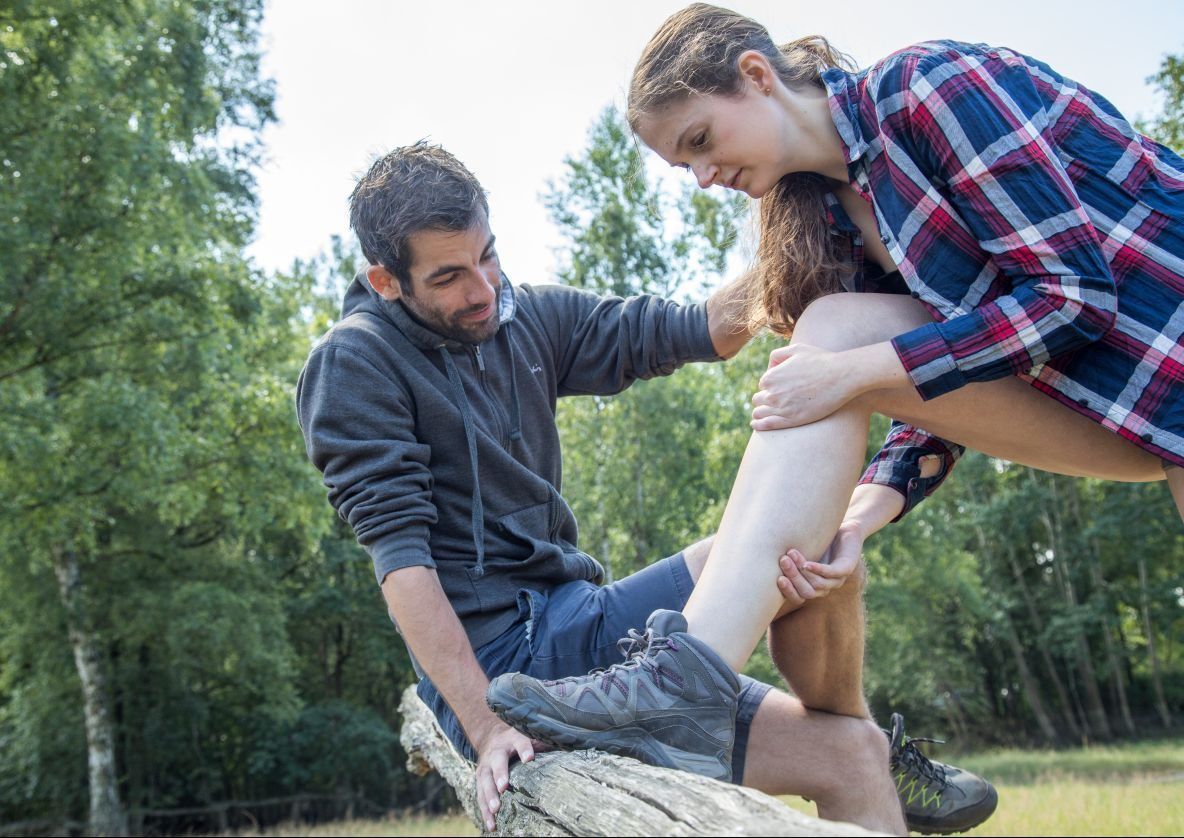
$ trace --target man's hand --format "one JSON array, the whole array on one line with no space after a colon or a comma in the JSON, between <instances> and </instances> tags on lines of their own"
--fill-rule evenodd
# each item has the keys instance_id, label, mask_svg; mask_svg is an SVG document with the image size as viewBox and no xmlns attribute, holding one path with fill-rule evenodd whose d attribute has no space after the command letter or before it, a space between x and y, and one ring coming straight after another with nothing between
<instances>
[{"instance_id":1,"label":"man's hand","mask_svg":"<svg viewBox=\"0 0 1184 838\"><path fill-rule=\"evenodd\" d=\"M826 596L843 585L859 565L864 539L860 526L856 522L848 521L840 525L838 532L827 551L818 562L809 562L797 549L791 549L781 556L779 562L781 574L776 582L790 611L810 600Z\"/></svg>"},{"instance_id":2,"label":"man's hand","mask_svg":"<svg viewBox=\"0 0 1184 838\"><path fill-rule=\"evenodd\" d=\"M476 792L478 807L487 832L492 832L496 827L495 817L500 807L500 796L509 786L509 764L515 756L524 763L532 760L536 752L548 749L545 744L534 740L494 717L481 741L473 740L474 746L478 752L478 760L476 768Z\"/></svg>"}]
</instances>

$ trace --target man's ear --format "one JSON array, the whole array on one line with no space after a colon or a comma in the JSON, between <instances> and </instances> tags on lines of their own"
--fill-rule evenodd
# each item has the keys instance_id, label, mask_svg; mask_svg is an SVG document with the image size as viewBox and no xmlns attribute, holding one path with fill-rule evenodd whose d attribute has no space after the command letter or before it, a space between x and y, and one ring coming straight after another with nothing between
<instances>
[{"instance_id":1,"label":"man's ear","mask_svg":"<svg viewBox=\"0 0 1184 838\"><path fill-rule=\"evenodd\" d=\"M401 286L398 280L384 267L380 265L370 265L366 272L367 278L372 287L380 296L389 301L395 301L401 297Z\"/></svg>"}]
</instances>

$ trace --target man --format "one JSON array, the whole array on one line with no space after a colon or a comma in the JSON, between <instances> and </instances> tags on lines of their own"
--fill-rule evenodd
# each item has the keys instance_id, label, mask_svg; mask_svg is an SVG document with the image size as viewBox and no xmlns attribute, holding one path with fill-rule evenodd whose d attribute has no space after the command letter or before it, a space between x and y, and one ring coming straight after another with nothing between
<instances>
[{"instance_id":1,"label":"man","mask_svg":"<svg viewBox=\"0 0 1184 838\"><path fill-rule=\"evenodd\" d=\"M458 749L477 762L477 798L487 828L492 829L512 758L533 759L536 743L495 716L484 703L490 676L518 670L546 679L577 675L621 660L615 643L654 611L681 609L707 558L707 541L611 585L599 588L603 568L577 547L576 520L559 490L562 470L554 408L559 395L619 393L637 379L669 374L685 362L716 360L734 355L750 337L729 327L736 295L724 288L703 305L683 306L653 297L604 298L563 286L512 287L500 269L483 189L469 171L446 151L423 143L395 150L374 163L351 196L351 221L370 265L348 289L341 321L313 348L298 385L298 408L309 456L323 473L331 501L374 560L378 583L422 677L418 690ZM733 779L774 794L797 793L815 799L821 816L900 834L905 826L889 769L889 740L866 718L808 710L799 700L728 672L737 699L718 729L704 730L687 710L678 717L720 747L704 769L690 747L685 761L652 760ZM860 619L859 585L851 584L822 601L840 619ZM934 767L897 741L910 782L935 782ZM824 656L825 634L808 629L797 639L800 647Z\"/></svg>"}]
</instances>

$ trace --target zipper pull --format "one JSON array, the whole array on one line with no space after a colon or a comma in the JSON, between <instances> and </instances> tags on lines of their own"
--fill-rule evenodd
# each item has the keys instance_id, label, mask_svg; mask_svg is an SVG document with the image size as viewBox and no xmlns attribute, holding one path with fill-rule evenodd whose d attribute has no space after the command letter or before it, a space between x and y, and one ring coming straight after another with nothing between
<instances>
[{"instance_id":1,"label":"zipper pull","mask_svg":"<svg viewBox=\"0 0 1184 838\"><path fill-rule=\"evenodd\" d=\"M478 368L481 373L485 373L485 367L480 347L474 347L475 353L475 357L477 362Z\"/></svg>"}]
</instances>

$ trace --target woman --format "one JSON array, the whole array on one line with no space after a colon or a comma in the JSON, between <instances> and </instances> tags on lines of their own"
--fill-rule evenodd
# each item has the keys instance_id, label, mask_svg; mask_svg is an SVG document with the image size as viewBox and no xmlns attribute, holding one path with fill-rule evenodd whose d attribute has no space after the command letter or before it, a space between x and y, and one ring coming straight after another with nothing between
<instances>
[{"instance_id":1,"label":"woman","mask_svg":"<svg viewBox=\"0 0 1184 838\"><path fill-rule=\"evenodd\" d=\"M782 590L806 598L831 589L853 563L827 567L815 561L842 519L850 556L865 536L899 517L939 484L964 446L1049 471L1127 481L1165 479L1184 515L1184 160L1134 131L1109 103L1038 62L1007 50L945 42L917 45L853 74L823 39L805 39L777 49L759 24L728 11L698 3L671 17L647 45L630 84L629 120L643 141L668 162L693 171L701 187L721 184L762 200L756 283L757 318L793 340L775 353L753 401L755 430L794 428L793 434L755 435L698 592L710 593L710 607L701 610L694 595L684 611L692 628L735 666L742 665L762 633L736 562L768 563L766 551L745 543L755 522L808 502L810 512L776 530L782 545L797 545ZM873 409L898 420L852 496L850 485ZM747 629L706 616L732 597ZM752 507L757 495L771 493L763 514ZM732 507L743 508L745 521L729 526ZM766 594L763 612L772 615L778 604Z\"/></svg>"},{"instance_id":2,"label":"woman","mask_svg":"<svg viewBox=\"0 0 1184 838\"><path fill-rule=\"evenodd\" d=\"M1005 49L938 41L905 49L855 74L823 39L804 39L778 49L760 25L729 11L698 3L672 16L647 45L630 84L629 121L642 140L669 164L691 170L703 188L718 184L760 199L761 236L754 279L755 319L792 339L773 355L754 400L754 430L706 567L684 609L686 627L663 616L658 622L738 671L781 610L818 599L773 624L769 639L775 661L806 706L851 715L867 714L861 693L862 623L858 596L827 597L858 571L862 540L912 507L945 478L963 446L1057 473L1130 481L1166 480L1184 514L1184 160L1135 132L1109 103L1038 62ZM529 729L546 739L548 717L562 722L565 712L554 688L518 682L515 700L541 717ZM844 638L832 656L784 647L792 621ZM884 447L856 484L872 411L896 419ZM645 660L621 668L620 678L644 678ZM663 645L647 663L673 666ZM558 692L580 696L569 682Z\"/></svg>"}]
</instances>

